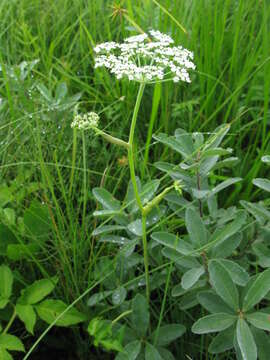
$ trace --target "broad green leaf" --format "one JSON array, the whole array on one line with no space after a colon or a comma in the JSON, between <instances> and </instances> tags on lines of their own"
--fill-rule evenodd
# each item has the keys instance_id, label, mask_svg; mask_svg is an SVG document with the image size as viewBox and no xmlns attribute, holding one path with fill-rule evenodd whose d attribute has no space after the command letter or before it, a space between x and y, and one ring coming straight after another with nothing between
<instances>
[{"instance_id":1,"label":"broad green leaf","mask_svg":"<svg viewBox=\"0 0 270 360\"><path fill-rule=\"evenodd\" d=\"M211 313L228 313L232 314L234 312L233 311L219 296L214 293L210 291L201 291L203 292L198 293L197 297L199 302L205 309Z\"/></svg>"},{"instance_id":2,"label":"broad green leaf","mask_svg":"<svg viewBox=\"0 0 270 360\"><path fill-rule=\"evenodd\" d=\"M182 180L186 185L187 186L191 188L195 188L196 186L196 182L195 178L190 176L187 171L175 166L175 165L165 162L157 162L153 165L160 170L167 173L173 180Z\"/></svg>"},{"instance_id":3,"label":"broad green leaf","mask_svg":"<svg viewBox=\"0 0 270 360\"><path fill-rule=\"evenodd\" d=\"M36 86L36 87L40 93L46 100L46 101L50 103L53 99L52 100L52 95L50 91L43 83L38 83Z\"/></svg>"},{"instance_id":4,"label":"broad green leaf","mask_svg":"<svg viewBox=\"0 0 270 360\"><path fill-rule=\"evenodd\" d=\"M146 343L145 352L145 360L163 360L158 351L154 346L149 343Z\"/></svg>"},{"instance_id":5,"label":"broad green leaf","mask_svg":"<svg viewBox=\"0 0 270 360\"><path fill-rule=\"evenodd\" d=\"M270 267L270 250L266 245L264 242L256 242L252 245L252 249L255 254L258 258L258 261L259 265L265 268L266 268Z\"/></svg>"},{"instance_id":6,"label":"broad green leaf","mask_svg":"<svg viewBox=\"0 0 270 360\"><path fill-rule=\"evenodd\" d=\"M270 192L270 180L261 178L257 178L252 180L253 184L262 189L268 192Z\"/></svg>"},{"instance_id":7,"label":"broad green leaf","mask_svg":"<svg viewBox=\"0 0 270 360\"><path fill-rule=\"evenodd\" d=\"M107 218L105 217L110 217L115 215L119 215L119 210L116 211L112 210L97 210L99 211L94 211L93 214L94 217L101 217L101 218L103 217Z\"/></svg>"},{"instance_id":8,"label":"broad green leaf","mask_svg":"<svg viewBox=\"0 0 270 360\"><path fill-rule=\"evenodd\" d=\"M121 286L113 292L112 297L112 303L115 305L119 305L123 303L125 299L127 294L127 289L126 291L125 287Z\"/></svg>"},{"instance_id":9,"label":"broad green leaf","mask_svg":"<svg viewBox=\"0 0 270 360\"><path fill-rule=\"evenodd\" d=\"M265 222L270 220L270 211L268 211L265 207L260 204L251 203L243 200L239 202L248 212L254 216L257 221L261 224L264 224Z\"/></svg>"},{"instance_id":10,"label":"broad green leaf","mask_svg":"<svg viewBox=\"0 0 270 360\"><path fill-rule=\"evenodd\" d=\"M99 242L104 242L116 244L121 245L127 245L132 241L129 238L121 236L115 235L104 235L100 237Z\"/></svg>"},{"instance_id":11,"label":"broad green leaf","mask_svg":"<svg viewBox=\"0 0 270 360\"><path fill-rule=\"evenodd\" d=\"M11 297L13 281L13 276L12 272L9 267L5 265L1 265L0 268L0 295L2 299L9 299L10 295Z\"/></svg>"},{"instance_id":12,"label":"broad green leaf","mask_svg":"<svg viewBox=\"0 0 270 360\"><path fill-rule=\"evenodd\" d=\"M153 138L158 141L169 147L175 151L181 154L183 157L188 158L189 158L192 153L193 149L188 147L187 144L185 142L181 141L180 137L176 138L172 136L168 136L167 134L161 133L158 135L153 135Z\"/></svg>"},{"instance_id":13,"label":"broad green leaf","mask_svg":"<svg viewBox=\"0 0 270 360\"><path fill-rule=\"evenodd\" d=\"M101 203L105 210L118 211L121 209L121 205L119 201L114 198L106 189L102 188L94 188L93 191L92 191L95 198L99 203Z\"/></svg>"},{"instance_id":14,"label":"broad green leaf","mask_svg":"<svg viewBox=\"0 0 270 360\"><path fill-rule=\"evenodd\" d=\"M214 219L218 218L217 217L218 211L218 207L217 196L210 196L207 200L207 204L209 211L209 215Z\"/></svg>"},{"instance_id":15,"label":"broad green leaf","mask_svg":"<svg viewBox=\"0 0 270 360\"><path fill-rule=\"evenodd\" d=\"M156 329L151 336L151 340L155 341L157 335L157 340L156 342L157 346L166 346L183 335L184 334L186 330L185 326L184 326L180 324L168 324L170 325L165 325L160 327L158 332L158 334Z\"/></svg>"},{"instance_id":16,"label":"broad green leaf","mask_svg":"<svg viewBox=\"0 0 270 360\"><path fill-rule=\"evenodd\" d=\"M146 183L142 186L138 186L140 196L142 204L144 205L148 203L154 196L160 184L160 180L151 180ZM135 199L133 187L131 184L131 189L128 189L128 193L127 200L129 204L128 208L130 213L131 213L135 212L139 210L139 208ZM137 184L141 184L138 178L137 180ZM131 205L130 201L132 201Z\"/></svg>"},{"instance_id":17,"label":"broad green leaf","mask_svg":"<svg viewBox=\"0 0 270 360\"><path fill-rule=\"evenodd\" d=\"M10 202L12 202L14 197L12 193L12 190L8 187L6 185L2 185L0 188L0 207L2 208Z\"/></svg>"},{"instance_id":18,"label":"broad green leaf","mask_svg":"<svg viewBox=\"0 0 270 360\"><path fill-rule=\"evenodd\" d=\"M217 261L223 265L230 275L232 279L237 285L244 286L246 285L249 279L249 276L247 272L239 265L235 262L230 260L224 259L220 259Z\"/></svg>"},{"instance_id":19,"label":"broad green leaf","mask_svg":"<svg viewBox=\"0 0 270 360\"><path fill-rule=\"evenodd\" d=\"M118 225L102 225L104 226L100 226L93 231L92 234L93 236L102 235L100 234L110 233L114 231L123 230L127 229L126 228L126 226Z\"/></svg>"},{"instance_id":20,"label":"broad green leaf","mask_svg":"<svg viewBox=\"0 0 270 360\"><path fill-rule=\"evenodd\" d=\"M205 147L204 147L202 152L208 149L214 148L218 147L221 143L223 139L226 135L230 128L230 125L228 124L225 124L218 126L213 132L211 136L209 137L205 143Z\"/></svg>"},{"instance_id":21,"label":"broad green leaf","mask_svg":"<svg viewBox=\"0 0 270 360\"><path fill-rule=\"evenodd\" d=\"M198 132L193 132L192 135L192 139L194 142L194 146L196 150L197 150L201 149L203 144L204 144L204 135L202 133Z\"/></svg>"},{"instance_id":22,"label":"broad green leaf","mask_svg":"<svg viewBox=\"0 0 270 360\"><path fill-rule=\"evenodd\" d=\"M245 223L246 219L246 215L244 211L240 211L242 212L239 212L237 218L228 224L221 228L218 228L211 237L208 243L212 246L220 244L240 230L243 224Z\"/></svg>"},{"instance_id":23,"label":"broad green leaf","mask_svg":"<svg viewBox=\"0 0 270 360\"><path fill-rule=\"evenodd\" d=\"M201 160L199 168L199 172L201 176L204 176L208 174L214 167L218 161L219 157L219 156L216 155L216 156L209 157L202 160Z\"/></svg>"},{"instance_id":24,"label":"broad green leaf","mask_svg":"<svg viewBox=\"0 0 270 360\"><path fill-rule=\"evenodd\" d=\"M143 185L141 190L140 193L140 197L143 205L144 205L152 199L156 192L160 184L160 180L156 179L157 180L152 180Z\"/></svg>"},{"instance_id":25,"label":"broad green leaf","mask_svg":"<svg viewBox=\"0 0 270 360\"><path fill-rule=\"evenodd\" d=\"M95 294L94 294L88 299L87 304L89 307L94 306L101 302L105 299L109 297L113 292L112 290L107 290L105 291L101 291Z\"/></svg>"},{"instance_id":26,"label":"broad green leaf","mask_svg":"<svg viewBox=\"0 0 270 360\"><path fill-rule=\"evenodd\" d=\"M261 158L262 162L269 164L270 164L270 155L266 155Z\"/></svg>"},{"instance_id":27,"label":"broad green leaf","mask_svg":"<svg viewBox=\"0 0 270 360\"><path fill-rule=\"evenodd\" d=\"M67 310L68 306L64 302L60 300L48 299L50 300L46 300L34 306L40 318L47 323L51 324L59 317L55 324L56 326L60 326L65 327L80 323L86 320L86 316L74 308Z\"/></svg>"},{"instance_id":28,"label":"broad green leaf","mask_svg":"<svg viewBox=\"0 0 270 360\"><path fill-rule=\"evenodd\" d=\"M198 304L198 301L196 296L198 291L199 290L195 288L194 290L190 291L182 296L179 302L179 308L182 310L187 310L192 308Z\"/></svg>"},{"instance_id":29,"label":"broad green leaf","mask_svg":"<svg viewBox=\"0 0 270 360\"><path fill-rule=\"evenodd\" d=\"M6 256L7 247L9 244L13 244L17 243L17 240L15 236L11 230L5 225L0 223L0 255L5 256Z\"/></svg>"},{"instance_id":30,"label":"broad green leaf","mask_svg":"<svg viewBox=\"0 0 270 360\"><path fill-rule=\"evenodd\" d=\"M89 335L95 337L97 342L104 338L110 336L111 338L112 334L112 322L107 320L105 320L99 317L94 317L90 322L87 329Z\"/></svg>"},{"instance_id":31,"label":"broad green leaf","mask_svg":"<svg viewBox=\"0 0 270 360\"><path fill-rule=\"evenodd\" d=\"M162 347L158 347L157 349L163 360L175 360L175 358L171 352L167 349Z\"/></svg>"},{"instance_id":32,"label":"broad green leaf","mask_svg":"<svg viewBox=\"0 0 270 360\"><path fill-rule=\"evenodd\" d=\"M25 349L23 344L19 338L13 335L7 334L0 334L0 347L4 348L6 350L16 351L20 351L24 352L25 350Z\"/></svg>"},{"instance_id":33,"label":"broad green leaf","mask_svg":"<svg viewBox=\"0 0 270 360\"><path fill-rule=\"evenodd\" d=\"M113 323L110 321L106 320L97 317L91 320L87 329L89 334L94 337L94 346L98 347L100 345L109 351L114 350L119 352L124 353L124 350L121 343L122 341L122 333L121 329L116 333L113 334L113 329L112 331ZM124 330L124 327L121 328Z\"/></svg>"},{"instance_id":34,"label":"broad green leaf","mask_svg":"<svg viewBox=\"0 0 270 360\"><path fill-rule=\"evenodd\" d=\"M141 219L136 219L136 220L130 223L127 228L128 228L129 231L133 234L137 236L142 236L142 223Z\"/></svg>"},{"instance_id":35,"label":"broad green leaf","mask_svg":"<svg viewBox=\"0 0 270 360\"><path fill-rule=\"evenodd\" d=\"M135 246L139 244L139 240L140 239L136 238L132 240L129 240L129 242L124 244L121 247L118 253L119 256L122 257L126 258L129 257L128 268L130 264L132 267L134 263L135 262L130 261L131 257L130 257L133 253L134 255L135 247ZM139 262L138 256L137 258L138 262ZM137 252L136 255L138 255Z\"/></svg>"},{"instance_id":36,"label":"broad green leaf","mask_svg":"<svg viewBox=\"0 0 270 360\"><path fill-rule=\"evenodd\" d=\"M131 321L132 319L133 326L136 331L140 336L144 336L147 332L147 330L149 326L150 314L149 316L148 304L144 296L137 294L133 300L132 301L132 308Z\"/></svg>"},{"instance_id":37,"label":"broad green leaf","mask_svg":"<svg viewBox=\"0 0 270 360\"><path fill-rule=\"evenodd\" d=\"M57 277L52 277L54 278L38 280L34 282L34 283L22 290L21 295L18 301L21 304L29 305L38 303L39 302L52 292L56 285L58 280Z\"/></svg>"},{"instance_id":38,"label":"broad green leaf","mask_svg":"<svg viewBox=\"0 0 270 360\"><path fill-rule=\"evenodd\" d=\"M249 289L244 298L243 305L243 311L246 311L250 309L255 305L260 302L269 291L270 289L270 269L268 269L260 273L260 274L253 283L251 287Z\"/></svg>"},{"instance_id":39,"label":"broad green leaf","mask_svg":"<svg viewBox=\"0 0 270 360\"><path fill-rule=\"evenodd\" d=\"M223 149L225 148L215 147L217 148L212 148L207 150L202 153L202 158L210 157L218 155L221 156L225 155L229 155L231 154L233 150L231 148Z\"/></svg>"},{"instance_id":40,"label":"broad green leaf","mask_svg":"<svg viewBox=\"0 0 270 360\"><path fill-rule=\"evenodd\" d=\"M24 216L23 218L25 227L29 234L39 238L39 239L46 238L51 230L51 226L52 222L50 217L48 208L47 206L42 204L35 200L31 203L31 204L29 208L24 212Z\"/></svg>"},{"instance_id":41,"label":"broad green leaf","mask_svg":"<svg viewBox=\"0 0 270 360\"><path fill-rule=\"evenodd\" d=\"M118 339L110 338L106 339L102 339L100 342L101 345L108 351L112 351L123 352L123 348L122 345Z\"/></svg>"},{"instance_id":42,"label":"broad green leaf","mask_svg":"<svg viewBox=\"0 0 270 360\"><path fill-rule=\"evenodd\" d=\"M31 243L27 244L23 244L25 245L19 244L9 244L7 247L7 256L10 260L15 261L17 261L29 258L32 255L38 253L39 249L40 251L40 247L38 244L34 243Z\"/></svg>"},{"instance_id":43,"label":"broad green leaf","mask_svg":"<svg viewBox=\"0 0 270 360\"><path fill-rule=\"evenodd\" d=\"M188 133L184 130L180 128L179 128L175 130L175 138L180 141L182 147L185 153L190 156L191 155L192 155L195 149L194 148L192 138L192 134Z\"/></svg>"},{"instance_id":44,"label":"broad green leaf","mask_svg":"<svg viewBox=\"0 0 270 360\"><path fill-rule=\"evenodd\" d=\"M214 167L213 166L212 171L216 171L217 170L225 167L226 168L231 168L237 165L239 162L240 161L239 158L235 157L230 157L216 163Z\"/></svg>"},{"instance_id":45,"label":"broad green leaf","mask_svg":"<svg viewBox=\"0 0 270 360\"><path fill-rule=\"evenodd\" d=\"M16 217L16 215L14 209L9 208L5 208L3 211L3 215L4 213L5 220L8 224L9 225L15 225Z\"/></svg>"},{"instance_id":46,"label":"broad green leaf","mask_svg":"<svg viewBox=\"0 0 270 360\"><path fill-rule=\"evenodd\" d=\"M188 269L196 267L196 268L200 267L200 263L199 262L195 257L187 256L186 257L179 255L179 253L171 248L165 247L166 248L162 249L162 254L166 257L172 260L185 268L189 268Z\"/></svg>"},{"instance_id":47,"label":"broad green leaf","mask_svg":"<svg viewBox=\"0 0 270 360\"><path fill-rule=\"evenodd\" d=\"M1 348L0 349L0 360L13 360L13 358L5 349Z\"/></svg>"},{"instance_id":48,"label":"broad green leaf","mask_svg":"<svg viewBox=\"0 0 270 360\"><path fill-rule=\"evenodd\" d=\"M216 194L228 187L238 182L242 181L242 178L232 178L228 179L219 184L211 190L211 196Z\"/></svg>"},{"instance_id":49,"label":"broad green leaf","mask_svg":"<svg viewBox=\"0 0 270 360\"><path fill-rule=\"evenodd\" d=\"M205 272L205 270L203 266L198 267L200 268L195 268L191 269L184 273L181 280L182 287L186 290L192 287L199 279Z\"/></svg>"},{"instance_id":50,"label":"broad green leaf","mask_svg":"<svg viewBox=\"0 0 270 360\"><path fill-rule=\"evenodd\" d=\"M202 334L214 332L218 332L226 329L233 325L233 323L237 321L237 316L226 313L216 313L218 314L214 314L208 315L200 319L193 324L192 328L192 332L198 334Z\"/></svg>"},{"instance_id":51,"label":"broad green leaf","mask_svg":"<svg viewBox=\"0 0 270 360\"><path fill-rule=\"evenodd\" d=\"M233 252L239 245L240 244L243 237L241 232L238 232L233 235L222 242L215 246L211 249L211 257L214 258L225 258L230 256Z\"/></svg>"},{"instance_id":52,"label":"broad green leaf","mask_svg":"<svg viewBox=\"0 0 270 360\"><path fill-rule=\"evenodd\" d=\"M210 276L210 282L217 293L226 303L236 311L238 311L239 307L239 295L236 287L231 277L224 267L216 260L211 260L208 267Z\"/></svg>"},{"instance_id":53,"label":"broad green leaf","mask_svg":"<svg viewBox=\"0 0 270 360\"><path fill-rule=\"evenodd\" d=\"M190 208L189 207L186 211L185 220L186 227L191 241L194 245L198 247L201 246L207 242L207 232L203 222L200 216L197 212Z\"/></svg>"},{"instance_id":54,"label":"broad green leaf","mask_svg":"<svg viewBox=\"0 0 270 360\"><path fill-rule=\"evenodd\" d=\"M57 85L55 93L55 97L58 103L62 101L65 96L67 95L68 91L67 86L65 82L61 82Z\"/></svg>"},{"instance_id":55,"label":"broad green leaf","mask_svg":"<svg viewBox=\"0 0 270 360\"><path fill-rule=\"evenodd\" d=\"M237 342L239 346L242 356L244 360L256 360L257 358L257 348L253 336L249 327L244 319L239 318L237 324L237 328L236 332Z\"/></svg>"},{"instance_id":56,"label":"broad green leaf","mask_svg":"<svg viewBox=\"0 0 270 360\"><path fill-rule=\"evenodd\" d=\"M196 297L196 295L194 295L194 291L198 291L197 290L202 288L206 285L207 281L206 279L201 279L203 280L200 280L191 288L187 290L186 290L183 288L181 283L174 286L173 285L172 292L172 296L174 297L178 297L183 295L185 294L194 296L193 297L195 301L196 299L196 303L198 303Z\"/></svg>"},{"instance_id":57,"label":"broad green leaf","mask_svg":"<svg viewBox=\"0 0 270 360\"><path fill-rule=\"evenodd\" d=\"M261 312L257 312L250 314L246 314L246 317L247 321L257 328L268 331L270 331L270 314L265 313Z\"/></svg>"},{"instance_id":58,"label":"broad green leaf","mask_svg":"<svg viewBox=\"0 0 270 360\"><path fill-rule=\"evenodd\" d=\"M33 335L34 333L34 328L36 321L36 314L32 305L26 305L16 304L16 312L20 320L24 323L27 330L27 331Z\"/></svg>"},{"instance_id":59,"label":"broad green leaf","mask_svg":"<svg viewBox=\"0 0 270 360\"><path fill-rule=\"evenodd\" d=\"M138 355L139 355L141 348L141 342L138 340L136 340L131 342L124 347L124 352L120 353L118 353L115 359L116 360L136 360Z\"/></svg>"},{"instance_id":60,"label":"broad green leaf","mask_svg":"<svg viewBox=\"0 0 270 360\"><path fill-rule=\"evenodd\" d=\"M129 213L132 213L138 210L138 209L134 192L132 181L129 181L126 196L125 201L127 209ZM139 178L137 176L136 179L136 183L140 194L141 191L141 183Z\"/></svg>"},{"instance_id":61,"label":"broad green leaf","mask_svg":"<svg viewBox=\"0 0 270 360\"><path fill-rule=\"evenodd\" d=\"M147 216L146 222L146 226L147 228L154 225L155 224L159 221L161 217L166 211L166 207L162 206L157 207L153 208ZM127 227L130 232L137 236L141 237L142 235L142 221L141 219L137 219L130 223L129 223Z\"/></svg>"},{"instance_id":62,"label":"broad green leaf","mask_svg":"<svg viewBox=\"0 0 270 360\"><path fill-rule=\"evenodd\" d=\"M9 301L9 299L4 298L0 297L0 309L4 309L8 303Z\"/></svg>"},{"instance_id":63,"label":"broad green leaf","mask_svg":"<svg viewBox=\"0 0 270 360\"><path fill-rule=\"evenodd\" d=\"M270 348L270 341L269 334L266 334L265 331L257 329L258 328L253 327L251 330L254 337L255 342L257 347L258 357L259 360L269 360Z\"/></svg>"},{"instance_id":64,"label":"broad green leaf","mask_svg":"<svg viewBox=\"0 0 270 360\"><path fill-rule=\"evenodd\" d=\"M163 245L176 251L180 254L185 255L189 255L193 250L192 246L184 240L180 239L175 235L165 232L156 232L151 235L152 239Z\"/></svg>"},{"instance_id":65,"label":"broad green leaf","mask_svg":"<svg viewBox=\"0 0 270 360\"><path fill-rule=\"evenodd\" d=\"M219 333L212 341L208 349L209 353L214 354L222 353L233 348L234 344L234 337L235 331L234 327L231 327Z\"/></svg>"}]
</instances>

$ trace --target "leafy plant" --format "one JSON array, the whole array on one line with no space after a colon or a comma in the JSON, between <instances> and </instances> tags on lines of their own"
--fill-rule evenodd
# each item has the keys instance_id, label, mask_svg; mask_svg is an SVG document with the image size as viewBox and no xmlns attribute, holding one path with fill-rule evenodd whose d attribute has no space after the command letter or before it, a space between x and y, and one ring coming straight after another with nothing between
<instances>
[{"instance_id":1,"label":"leafy plant","mask_svg":"<svg viewBox=\"0 0 270 360\"><path fill-rule=\"evenodd\" d=\"M45 299L54 289L58 281L57 277L46 279L38 280L22 289L20 296L16 296L13 292L14 275L9 267L5 265L0 265L0 309L6 311L11 314L9 320L1 314L0 353L3 359L11 359L13 358L9 351L26 351L22 342L17 336L8 333L17 318L24 323L26 330L32 335L34 335L34 329L38 317L49 325L56 320L56 326L70 326L84 321L87 319L84 314L73 308L65 312L67 306L62 300ZM4 328L3 322L7 322Z\"/></svg>"}]
</instances>

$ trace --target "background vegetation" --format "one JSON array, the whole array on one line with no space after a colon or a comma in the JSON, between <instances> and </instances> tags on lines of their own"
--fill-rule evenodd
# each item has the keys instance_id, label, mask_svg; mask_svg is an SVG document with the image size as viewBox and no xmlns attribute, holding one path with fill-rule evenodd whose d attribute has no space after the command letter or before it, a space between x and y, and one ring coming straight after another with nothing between
<instances>
[{"instance_id":1,"label":"background vegetation","mask_svg":"<svg viewBox=\"0 0 270 360\"><path fill-rule=\"evenodd\" d=\"M105 187L119 199L123 199L129 178L125 152L92 135L74 134L70 126L75 105L80 101L80 110L100 112L102 128L114 135L126 140L137 91L137 84L117 81L106 72L94 70L93 45L110 40L119 41L142 30L157 29L172 36L176 42L193 51L197 70L193 73L191 85L167 83L147 87L138 119L136 163L141 178L146 181L158 171L150 164L157 160L174 161L176 154L152 141L152 134L161 132L172 134L178 126L189 132L211 133L219 124L230 123L231 127L224 144L233 149L240 162L226 173L217 173L210 178L212 184L229 176L242 177L243 181L220 195L219 202L224 209L242 200L255 201L263 199L263 193L251 183L254 177L267 177L267 168L259 159L269 152L270 43L269 38L269 26L270 6L267 0L233 0L215 1L127 0L120 3L102 0L62 0L52 1L20 0L2 0L0 4L0 94L1 98L0 109L0 205L1 209L0 246L2 261L11 267L19 284L26 285L40 278L58 275L60 281L55 289L55 296L69 304L75 300L87 289L102 280L104 274L100 266L115 250L97 242L91 231L98 225L92 213L98 207L91 190L98 186ZM44 339L36 356L40 359L42 351L59 351L59 359L66 350L72 358L91 358L104 356L102 350L96 350L82 331L76 329L71 331L53 330ZM176 351L179 359L190 353L191 346L196 350L195 359L207 359L207 339L188 334L181 338ZM166 318L175 322L187 322L194 317L184 312L172 314L173 301L170 297ZM79 310L89 312L86 298L77 304ZM24 334L28 349L34 338ZM40 335L47 326L41 325L35 331ZM9 244L21 245L6 250ZM169 227L175 228L173 221L168 220ZM22 331L19 321L15 332ZM153 310L159 312L157 300ZM211 359L222 358L209 355ZM162 301L162 290L158 295Z\"/></svg>"}]
</instances>

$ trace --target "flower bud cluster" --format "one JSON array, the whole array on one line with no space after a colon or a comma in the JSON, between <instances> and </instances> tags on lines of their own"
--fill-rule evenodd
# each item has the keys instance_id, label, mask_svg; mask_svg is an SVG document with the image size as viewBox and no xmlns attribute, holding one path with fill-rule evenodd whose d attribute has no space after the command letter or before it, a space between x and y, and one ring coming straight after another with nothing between
<instances>
[{"instance_id":1,"label":"flower bud cluster","mask_svg":"<svg viewBox=\"0 0 270 360\"><path fill-rule=\"evenodd\" d=\"M98 127L99 119L99 115L94 112L89 112L87 113L82 115L80 114L75 115L75 116L71 125L72 128L76 128L82 130L86 130L92 128L96 128Z\"/></svg>"},{"instance_id":2,"label":"flower bud cluster","mask_svg":"<svg viewBox=\"0 0 270 360\"><path fill-rule=\"evenodd\" d=\"M160 81L164 79L171 79L175 82L183 81L190 82L189 69L195 69L193 61L193 53L181 46L172 46L174 40L168 35L155 30L150 30L148 35L145 33L127 38L123 43L107 42L97 45L94 49L96 54L95 63L95 68L104 66L119 79L126 77L130 80L141 82L145 82Z\"/></svg>"}]
</instances>

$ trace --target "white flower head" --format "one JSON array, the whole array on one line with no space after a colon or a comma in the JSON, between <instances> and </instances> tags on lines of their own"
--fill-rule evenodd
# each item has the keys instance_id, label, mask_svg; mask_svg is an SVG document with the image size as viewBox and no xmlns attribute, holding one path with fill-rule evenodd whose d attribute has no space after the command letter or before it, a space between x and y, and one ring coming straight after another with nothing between
<instances>
[{"instance_id":1,"label":"white flower head","mask_svg":"<svg viewBox=\"0 0 270 360\"><path fill-rule=\"evenodd\" d=\"M126 77L131 81L144 82L150 82L161 81L167 79L171 79L175 82L183 81L186 82L191 82L189 74L190 69L194 70L195 66L193 62L193 53L181 46L174 46L174 40L168 35L155 30L150 30L148 34L144 33L126 38L123 43L107 42L98 45L93 49L96 53L95 64L95 68L101 67L105 67L119 79Z\"/></svg>"},{"instance_id":2,"label":"white flower head","mask_svg":"<svg viewBox=\"0 0 270 360\"><path fill-rule=\"evenodd\" d=\"M85 130L98 127L99 120L100 118L98 114L94 112L89 112L87 113L82 115L80 114L75 115L75 116L71 125L72 128L76 128L80 130Z\"/></svg>"}]
</instances>

